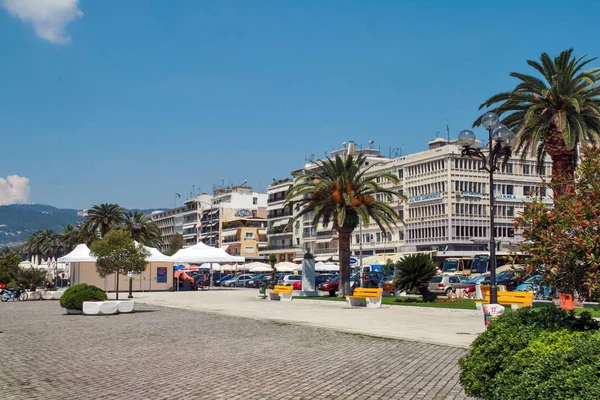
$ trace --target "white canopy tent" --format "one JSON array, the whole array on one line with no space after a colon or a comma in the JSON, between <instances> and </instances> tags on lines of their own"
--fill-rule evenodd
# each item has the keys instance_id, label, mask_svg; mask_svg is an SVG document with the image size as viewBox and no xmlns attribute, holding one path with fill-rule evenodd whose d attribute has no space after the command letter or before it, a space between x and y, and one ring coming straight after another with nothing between
<instances>
[{"instance_id":1,"label":"white canopy tent","mask_svg":"<svg viewBox=\"0 0 600 400\"><path fill-rule=\"evenodd\" d=\"M298 266L299 265L291 262L287 262L283 261L285 262L280 262L275 265L276 268L278 272L293 272Z\"/></svg>"},{"instance_id":2,"label":"white canopy tent","mask_svg":"<svg viewBox=\"0 0 600 400\"><path fill-rule=\"evenodd\" d=\"M321 264L315 266L315 271L320 272L339 272L339 266L334 264Z\"/></svg>"},{"instance_id":3,"label":"white canopy tent","mask_svg":"<svg viewBox=\"0 0 600 400\"><path fill-rule=\"evenodd\" d=\"M271 266L268 264L260 262L252 262L245 265L249 272L271 272L272 270Z\"/></svg>"},{"instance_id":4,"label":"white canopy tent","mask_svg":"<svg viewBox=\"0 0 600 400\"><path fill-rule=\"evenodd\" d=\"M203 243L199 243L195 245L187 248L181 249L169 258L172 262L181 263L195 263L199 264L204 263L227 263L244 262L246 258L239 256L233 256L227 253L222 249L209 246Z\"/></svg>"},{"instance_id":5,"label":"white canopy tent","mask_svg":"<svg viewBox=\"0 0 600 400\"><path fill-rule=\"evenodd\" d=\"M58 262L70 263L75 262L96 262L96 257L90 256L90 249L84 244L78 244L75 249L68 254L58 259Z\"/></svg>"}]
</instances>

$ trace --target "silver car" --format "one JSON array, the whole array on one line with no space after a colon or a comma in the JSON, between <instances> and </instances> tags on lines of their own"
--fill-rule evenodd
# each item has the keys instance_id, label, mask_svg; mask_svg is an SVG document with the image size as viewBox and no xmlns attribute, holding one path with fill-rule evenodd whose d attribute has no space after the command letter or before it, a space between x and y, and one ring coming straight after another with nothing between
<instances>
[{"instance_id":1,"label":"silver car","mask_svg":"<svg viewBox=\"0 0 600 400\"><path fill-rule=\"evenodd\" d=\"M221 286L232 287L244 287L247 282L251 280L252 280L253 274L242 274L244 275L239 275L231 279L221 282Z\"/></svg>"},{"instance_id":2,"label":"silver car","mask_svg":"<svg viewBox=\"0 0 600 400\"><path fill-rule=\"evenodd\" d=\"M428 287L430 292L447 295L453 291L453 287L467 282L467 278L462 275L440 275L438 276L434 276L429 282Z\"/></svg>"}]
</instances>

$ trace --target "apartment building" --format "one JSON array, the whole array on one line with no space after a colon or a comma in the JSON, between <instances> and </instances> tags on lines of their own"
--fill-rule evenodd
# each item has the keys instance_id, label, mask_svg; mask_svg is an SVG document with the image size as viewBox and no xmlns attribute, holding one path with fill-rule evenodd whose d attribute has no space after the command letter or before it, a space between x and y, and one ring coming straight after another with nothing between
<instances>
[{"instance_id":1,"label":"apartment building","mask_svg":"<svg viewBox=\"0 0 600 400\"><path fill-rule=\"evenodd\" d=\"M278 180L274 180L267 190L267 221L268 243L267 249L259 253L266 258L271 254L275 254L279 261L292 261L303 256L302 248L296 245L294 241L292 217L293 218L292 205L285 203L287 193L292 185L292 180L289 178Z\"/></svg>"},{"instance_id":2,"label":"apartment building","mask_svg":"<svg viewBox=\"0 0 600 400\"><path fill-rule=\"evenodd\" d=\"M159 250L163 252L169 249L169 244L171 240L176 233L183 234L183 227L184 213L187 209L186 205L163 211L155 211L151 214L151 218L159 228L161 233L162 243L159 247Z\"/></svg>"},{"instance_id":3,"label":"apartment building","mask_svg":"<svg viewBox=\"0 0 600 400\"><path fill-rule=\"evenodd\" d=\"M351 248L356 257L378 254L420 251L446 251L467 252L487 250L490 236L489 221L489 197L492 192L495 199L495 219L494 234L501 249L514 249L521 238L514 228L514 219L534 197L540 197L546 202L551 202L551 192L547 184L552 162L546 160L539 175L535 157L527 157L523 161L519 155L515 155L496 171L494 187L489 188L489 173L483 169L482 160L461 157L462 146L455 141L438 138L429 142L427 150L409 155L393 158L382 157L378 150L373 148L357 149L352 142L331 153L332 157L344 154L364 154L367 158L367 166L371 166L369 174L379 175L383 172L388 172L398 177L399 183L393 183L383 178L377 178L376 182L386 188L396 190L405 196L406 200L395 200L389 204L398 212L403 221L390 231L384 232L375 224L361 224L352 234ZM309 214L297 221L292 229L294 245L305 251L312 251L318 260L335 260L337 256L337 234L329 227L311 225L313 216ZM292 173L295 180L303 179L318 166L310 162L301 169Z\"/></svg>"}]
</instances>

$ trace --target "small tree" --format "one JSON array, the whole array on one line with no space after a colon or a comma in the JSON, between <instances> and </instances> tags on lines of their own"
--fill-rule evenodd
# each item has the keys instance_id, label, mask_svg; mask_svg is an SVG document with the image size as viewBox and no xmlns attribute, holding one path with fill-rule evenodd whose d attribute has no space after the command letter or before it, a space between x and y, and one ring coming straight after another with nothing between
<instances>
[{"instance_id":1,"label":"small tree","mask_svg":"<svg viewBox=\"0 0 600 400\"><path fill-rule=\"evenodd\" d=\"M183 247L183 238L182 234L178 233L174 234L174 235L169 242L169 248L168 250L164 252L164 254L170 256L174 254Z\"/></svg>"},{"instance_id":2,"label":"small tree","mask_svg":"<svg viewBox=\"0 0 600 400\"><path fill-rule=\"evenodd\" d=\"M277 261L277 256L274 254L270 254L268 260L271 266L272 270L272 285L275 285L276 283L276 273L277 271L275 265Z\"/></svg>"},{"instance_id":3,"label":"small tree","mask_svg":"<svg viewBox=\"0 0 600 400\"><path fill-rule=\"evenodd\" d=\"M544 283L554 285L560 293L572 294L578 302L590 295L592 290L597 289L599 281L600 251L600 148L586 146L573 180L569 182L552 182L553 185L562 184L569 189L566 195L555 197L553 206L548 206L540 200L532 201L515 221L516 228L522 229L522 235L525 239L520 250L531 255L530 265L544 275Z\"/></svg>"},{"instance_id":4,"label":"small tree","mask_svg":"<svg viewBox=\"0 0 600 400\"><path fill-rule=\"evenodd\" d=\"M16 277L16 281L21 284L26 288L34 292L38 287L42 287L44 285L46 278L46 271L40 268L28 267L26 268L19 268L19 270Z\"/></svg>"},{"instance_id":5,"label":"small tree","mask_svg":"<svg viewBox=\"0 0 600 400\"><path fill-rule=\"evenodd\" d=\"M120 230L112 230L105 235L101 240L92 243L91 250L92 255L97 256L96 266L98 274L103 278L112 274L117 274L116 293L116 299L118 299L119 283L119 275L129 273L127 272L142 273L146 267L146 258L150 256L149 252L141 246L136 246L128 231Z\"/></svg>"},{"instance_id":6,"label":"small tree","mask_svg":"<svg viewBox=\"0 0 600 400\"><path fill-rule=\"evenodd\" d=\"M19 270L19 263L21 262L21 258L19 256L12 254L8 254L0 258L0 282L7 284L12 281L16 280Z\"/></svg>"},{"instance_id":7,"label":"small tree","mask_svg":"<svg viewBox=\"0 0 600 400\"><path fill-rule=\"evenodd\" d=\"M432 277L436 275L439 271L438 267L433 261L428 254L419 253L405 256L398 264L396 268L396 273L393 279L394 286L399 290L410 292L417 291L422 295L425 301L429 293L428 284Z\"/></svg>"}]
</instances>

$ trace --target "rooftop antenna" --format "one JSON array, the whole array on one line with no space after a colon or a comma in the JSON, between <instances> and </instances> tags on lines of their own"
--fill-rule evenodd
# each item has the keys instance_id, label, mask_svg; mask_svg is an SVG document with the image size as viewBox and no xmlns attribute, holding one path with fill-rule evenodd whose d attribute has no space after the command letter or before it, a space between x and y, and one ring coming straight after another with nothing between
<instances>
[{"instance_id":1,"label":"rooftop antenna","mask_svg":"<svg viewBox=\"0 0 600 400\"><path fill-rule=\"evenodd\" d=\"M450 140L450 133L448 119L446 119L446 124L447 138L449 142Z\"/></svg>"},{"instance_id":2,"label":"rooftop antenna","mask_svg":"<svg viewBox=\"0 0 600 400\"><path fill-rule=\"evenodd\" d=\"M440 133L439 131L436 131L436 139L439 137Z\"/></svg>"}]
</instances>

